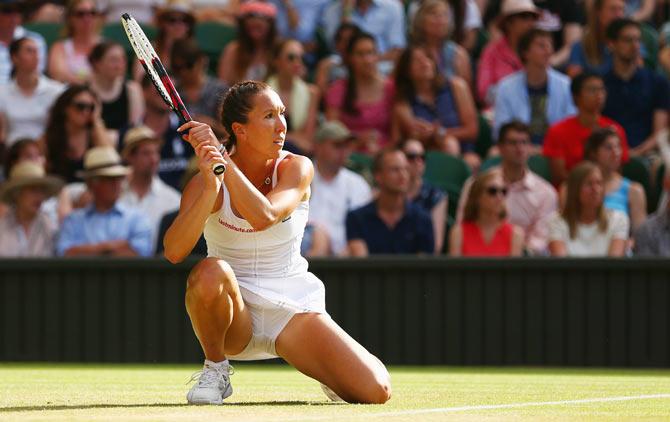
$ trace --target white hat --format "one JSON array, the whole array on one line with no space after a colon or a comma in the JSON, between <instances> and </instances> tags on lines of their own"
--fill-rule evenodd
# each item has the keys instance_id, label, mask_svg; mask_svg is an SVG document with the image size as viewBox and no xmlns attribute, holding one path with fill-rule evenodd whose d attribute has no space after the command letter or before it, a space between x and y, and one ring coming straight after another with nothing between
<instances>
[{"instance_id":1,"label":"white hat","mask_svg":"<svg viewBox=\"0 0 670 422\"><path fill-rule=\"evenodd\" d=\"M150 127L142 125L129 129L126 133L123 139L122 157L127 160L128 157L139 144L151 141L162 145L162 141Z\"/></svg>"},{"instance_id":2,"label":"white hat","mask_svg":"<svg viewBox=\"0 0 670 422\"><path fill-rule=\"evenodd\" d=\"M60 191L64 184L63 180L54 176L46 176L43 166L31 161L24 161L16 164L11 169L9 178L0 188L0 201L7 202L13 202L14 198L14 193L21 188L29 186L35 186L43 188L49 197L56 194Z\"/></svg>"},{"instance_id":3,"label":"white hat","mask_svg":"<svg viewBox=\"0 0 670 422\"><path fill-rule=\"evenodd\" d=\"M536 15L539 19L540 13L539 9L535 5L532 0L504 0L498 17L498 26L501 26L504 21L508 18L512 16L524 13L531 13Z\"/></svg>"},{"instance_id":4,"label":"white hat","mask_svg":"<svg viewBox=\"0 0 670 422\"><path fill-rule=\"evenodd\" d=\"M115 149L110 146L100 146L89 149L84 156L84 170L76 174L86 179L94 177L123 177L129 174L129 169L121 164L121 158Z\"/></svg>"}]
</instances>

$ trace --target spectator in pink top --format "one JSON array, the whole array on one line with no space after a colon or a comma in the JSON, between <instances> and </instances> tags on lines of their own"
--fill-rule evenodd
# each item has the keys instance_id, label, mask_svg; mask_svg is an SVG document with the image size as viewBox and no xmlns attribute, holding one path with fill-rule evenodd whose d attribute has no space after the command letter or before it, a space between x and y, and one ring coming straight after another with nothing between
<instances>
[{"instance_id":1,"label":"spectator in pink top","mask_svg":"<svg viewBox=\"0 0 670 422\"><path fill-rule=\"evenodd\" d=\"M544 255L548 253L548 221L551 216L558 208L558 202L557 193L551 185L528 168L527 163L531 149L530 134L527 125L517 121L513 121L502 126L498 142L501 158L501 164L490 170L494 172L500 174L508 191L506 199L506 206L509 222L524 229L524 248L532 255ZM474 179L470 178L464 185L460 197L457 215L457 222L463 221L466 201Z\"/></svg>"},{"instance_id":2,"label":"spectator in pink top","mask_svg":"<svg viewBox=\"0 0 670 422\"><path fill-rule=\"evenodd\" d=\"M360 31L352 37L347 48L345 60L349 77L335 81L329 88L325 98L326 108L326 119L331 120L338 120L345 124L356 136L358 149L364 152L374 154L390 142L391 114L394 96L394 86L392 80L386 78L379 72L377 67L378 55L376 50L374 38L369 34Z\"/></svg>"},{"instance_id":3,"label":"spectator in pink top","mask_svg":"<svg viewBox=\"0 0 670 422\"><path fill-rule=\"evenodd\" d=\"M518 41L529 29L533 28L539 16L539 13L532 0L504 0L498 24L503 34L500 38L491 40L483 51L478 65L477 84L477 93L479 100L487 106L493 106L495 98L495 89L498 82L506 76L523 69L523 65L516 53Z\"/></svg>"}]
</instances>

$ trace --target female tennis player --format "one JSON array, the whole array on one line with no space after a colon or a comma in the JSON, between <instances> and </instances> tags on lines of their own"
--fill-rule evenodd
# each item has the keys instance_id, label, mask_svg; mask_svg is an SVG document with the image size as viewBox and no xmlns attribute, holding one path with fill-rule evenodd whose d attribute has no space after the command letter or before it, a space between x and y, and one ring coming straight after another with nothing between
<instances>
[{"instance_id":1,"label":"female tennis player","mask_svg":"<svg viewBox=\"0 0 670 422\"><path fill-rule=\"evenodd\" d=\"M324 284L308 270L306 261L298 252L306 223L313 168L308 158L282 151L286 133L285 108L276 92L262 82L245 81L234 85L225 96L222 109L222 122L230 137L224 150L208 125L192 120L178 129L190 131L184 137L195 149L199 162L200 173L192 179L184 191L178 215L164 238L165 256L172 262L179 262L188 255L204 229L209 256L194 267L187 280L186 305L193 327L205 354L205 365L196 383L187 395L188 402L194 404L219 404L232 393L228 360L254 360L281 357L303 373L319 381L330 398L359 403L385 403L391 396L390 377L383 364L339 327L326 313ZM211 170L216 163L223 163L227 170L217 177Z\"/></svg>"}]
</instances>

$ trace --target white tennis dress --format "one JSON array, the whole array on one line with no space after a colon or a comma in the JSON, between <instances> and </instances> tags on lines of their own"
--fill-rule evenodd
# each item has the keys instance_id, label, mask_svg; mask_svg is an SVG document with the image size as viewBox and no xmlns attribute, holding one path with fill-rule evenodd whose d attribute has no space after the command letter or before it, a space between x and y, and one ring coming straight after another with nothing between
<instances>
[{"instance_id":1,"label":"white tennis dress","mask_svg":"<svg viewBox=\"0 0 670 422\"><path fill-rule=\"evenodd\" d=\"M262 231L256 231L247 221L233 214L229 192L223 184L224 198L221 209L209 217L205 224L204 233L208 249L208 256L223 259L231 266L235 274L244 300L252 315L253 333L251 342L243 352L228 359L243 360L265 359L277 357L274 346L277 337L295 313L314 312L326 314L325 305L325 290L322 282L308 270L308 263L300 254L300 247L308 217L309 204L307 200L300 202L296 209L282 221ZM276 186L278 165L289 153L281 150L272 173L272 187Z\"/></svg>"}]
</instances>

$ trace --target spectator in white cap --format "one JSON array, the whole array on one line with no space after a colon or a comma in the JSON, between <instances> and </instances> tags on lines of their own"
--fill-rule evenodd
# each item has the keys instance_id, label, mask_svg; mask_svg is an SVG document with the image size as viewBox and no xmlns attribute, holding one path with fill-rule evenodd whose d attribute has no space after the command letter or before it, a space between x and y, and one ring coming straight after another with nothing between
<instances>
[{"instance_id":1,"label":"spectator in white cap","mask_svg":"<svg viewBox=\"0 0 670 422\"><path fill-rule=\"evenodd\" d=\"M87 207L74 211L64 220L57 243L57 253L61 256L149 256L152 250L151 237L151 229L148 219L137 210L124 206L118 202L121 192L123 181L130 171L121 164L121 158L113 147L93 147L84 156L84 168L82 175L93 197L93 203Z\"/></svg>"},{"instance_id":2,"label":"spectator in white cap","mask_svg":"<svg viewBox=\"0 0 670 422\"><path fill-rule=\"evenodd\" d=\"M129 130L125 135L122 154L124 159L130 166L130 173L128 179L124 182L119 203L139 210L149 219L152 230L152 247L156 245L156 237L161 219L165 214L175 210L179 207L180 197L179 192L162 181L158 176L162 140L152 130L145 126L139 126Z\"/></svg>"},{"instance_id":3,"label":"spectator in white cap","mask_svg":"<svg viewBox=\"0 0 670 422\"><path fill-rule=\"evenodd\" d=\"M372 198L370 187L363 177L344 167L353 149L354 136L340 121L327 121L318 130L315 137L314 154L314 176L311 186L312 190L310 202L310 222L320 227L325 228L330 239L330 250L335 255L341 255L346 254L346 230L345 223L347 213L368 203Z\"/></svg>"},{"instance_id":4,"label":"spectator in white cap","mask_svg":"<svg viewBox=\"0 0 670 422\"><path fill-rule=\"evenodd\" d=\"M45 175L44 167L31 161L23 161L12 167L9 178L0 188L0 201L10 204L10 209L8 213L0 218L0 257L39 257L54 256L54 242L57 229L55 224L42 209L43 202L48 198L57 194L63 186L63 181L57 177Z\"/></svg>"}]
</instances>

